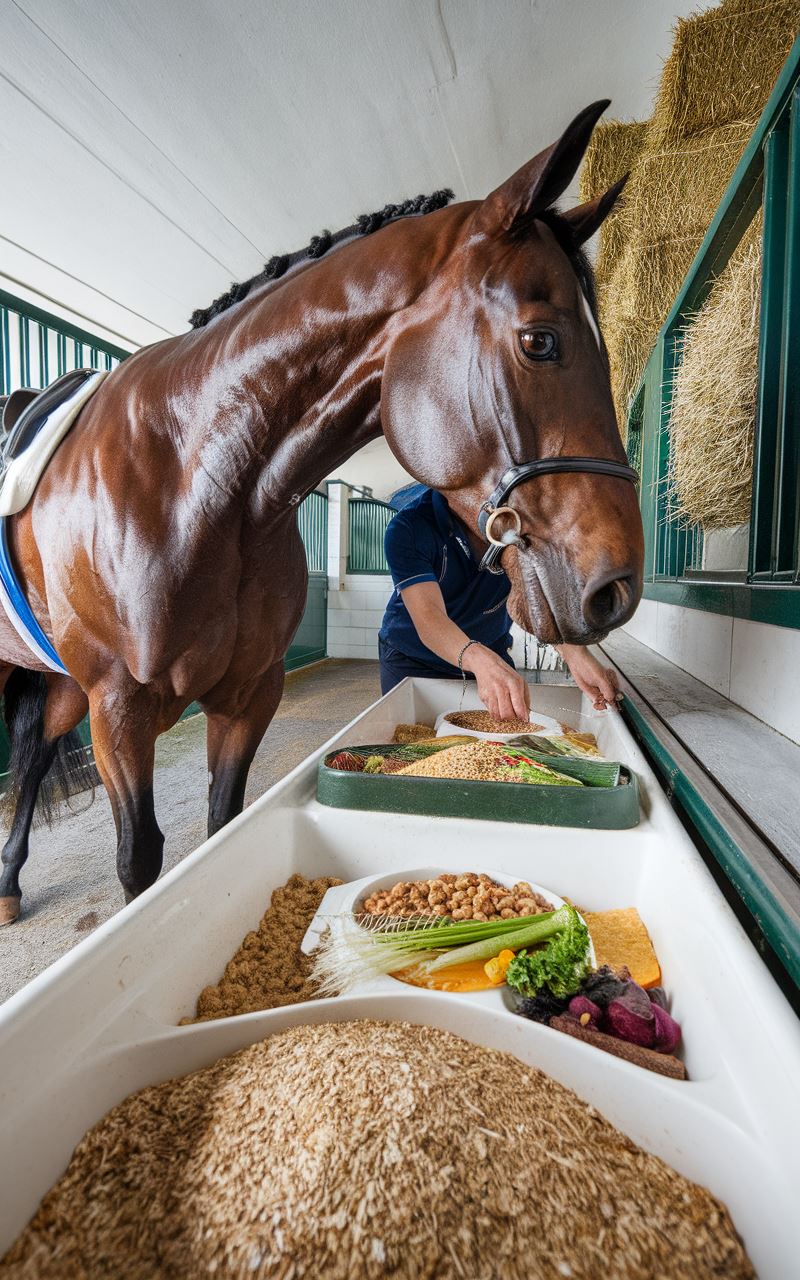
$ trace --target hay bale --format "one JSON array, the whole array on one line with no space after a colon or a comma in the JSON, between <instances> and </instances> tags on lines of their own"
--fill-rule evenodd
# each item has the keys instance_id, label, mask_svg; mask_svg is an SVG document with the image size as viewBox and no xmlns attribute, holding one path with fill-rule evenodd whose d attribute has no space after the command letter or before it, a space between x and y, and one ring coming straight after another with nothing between
<instances>
[{"instance_id":1,"label":"hay bale","mask_svg":"<svg viewBox=\"0 0 800 1280\"><path fill-rule=\"evenodd\" d=\"M698 132L746 118L759 117L800 28L800 0L724 0L720 5L676 23L673 48L665 65L653 115L653 139L657 146L678 142Z\"/></svg>"},{"instance_id":2,"label":"hay bale","mask_svg":"<svg viewBox=\"0 0 800 1280\"><path fill-rule=\"evenodd\" d=\"M746 522L750 514L754 433L757 393L760 292L762 268L762 220L760 215L751 226L692 323L685 329L681 338L682 360L674 381L669 423L671 447L668 493L671 517L702 524L705 530L727 528Z\"/></svg>"},{"instance_id":3,"label":"hay bale","mask_svg":"<svg viewBox=\"0 0 800 1280\"><path fill-rule=\"evenodd\" d=\"M595 129L582 166L580 182L580 201L590 201L608 190L626 173L631 172L645 145L649 126L647 122L610 120L599 124ZM598 287L611 275L630 232L631 221L628 202L624 194L603 225L595 268Z\"/></svg>"},{"instance_id":4,"label":"hay bale","mask_svg":"<svg viewBox=\"0 0 800 1280\"><path fill-rule=\"evenodd\" d=\"M634 394L650 352L761 113L800 26L800 0L724 0L720 5L677 23L674 46L664 68L651 123L633 126L610 122L606 139L600 130L588 156L581 190L590 196L612 174L617 178L632 158L634 164L621 212L610 217L602 233L597 266L600 316L609 353L614 400L623 435Z\"/></svg>"},{"instance_id":5,"label":"hay bale","mask_svg":"<svg viewBox=\"0 0 800 1280\"><path fill-rule=\"evenodd\" d=\"M678 145L655 148L648 134L648 144L636 164L626 192L631 230L607 287L601 289L600 312L612 370L612 386L619 420L626 421L634 394L652 346L680 288L755 126L755 119L730 123L696 136Z\"/></svg>"}]
</instances>

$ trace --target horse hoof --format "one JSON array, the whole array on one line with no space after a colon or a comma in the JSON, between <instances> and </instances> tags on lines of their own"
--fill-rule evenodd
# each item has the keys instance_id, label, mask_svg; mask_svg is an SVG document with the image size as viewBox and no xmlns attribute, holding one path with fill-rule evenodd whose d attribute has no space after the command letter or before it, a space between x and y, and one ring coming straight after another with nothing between
<instances>
[{"instance_id":1,"label":"horse hoof","mask_svg":"<svg viewBox=\"0 0 800 1280\"><path fill-rule=\"evenodd\" d=\"M0 927L10 924L16 921L20 915L21 897L7 896L5 897L0 897Z\"/></svg>"}]
</instances>

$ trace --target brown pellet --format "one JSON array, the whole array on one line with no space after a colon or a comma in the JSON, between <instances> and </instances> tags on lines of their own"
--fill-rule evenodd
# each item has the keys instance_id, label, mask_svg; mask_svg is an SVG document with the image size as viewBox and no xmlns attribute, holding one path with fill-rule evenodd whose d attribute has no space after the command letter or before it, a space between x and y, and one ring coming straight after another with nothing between
<instances>
[{"instance_id":1,"label":"brown pellet","mask_svg":"<svg viewBox=\"0 0 800 1280\"><path fill-rule=\"evenodd\" d=\"M273 892L269 906L256 930L248 933L227 965L219 982L203 989L198 996L195 1017L182 1019L182 1025L304 1002L314 998L315 989L309 978L312 961L299 950L302 940L328 888L343 883L335 878L323 877L310 880L297 873Z\"/></svg>"}]
</instances>

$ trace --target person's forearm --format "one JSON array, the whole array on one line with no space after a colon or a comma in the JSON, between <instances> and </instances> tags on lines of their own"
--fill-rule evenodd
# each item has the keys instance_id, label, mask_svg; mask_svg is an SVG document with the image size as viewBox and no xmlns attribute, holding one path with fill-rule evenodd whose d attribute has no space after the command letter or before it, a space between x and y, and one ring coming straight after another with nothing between
<instances>
[{"instance_id":1,"label":"person's forearm","mask_svg":"<svg viewBox=\"0 0 800 1280\"><path fill-rule=\"evenodd\" d=\"M432 609L425 611L419 620L415 619L417 632L422 643L442 660L457 666L459 654L470 641L470 637L442 611Z\"/></svg>"}]
</instances>

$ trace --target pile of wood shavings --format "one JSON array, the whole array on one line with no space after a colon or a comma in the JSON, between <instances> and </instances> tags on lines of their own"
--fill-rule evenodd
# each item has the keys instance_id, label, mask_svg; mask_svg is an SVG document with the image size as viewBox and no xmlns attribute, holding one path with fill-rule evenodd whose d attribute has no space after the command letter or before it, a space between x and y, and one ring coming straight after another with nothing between
<instances>
[{"instance_id":1,"label":"pile of wood shavings","mask_svg":"<svg viewBox=\"0 0 800 1280\"><path fill-rule=\"evenodd\" d=\"M82 1139L65 1174L0 1265L2 1280L49 1280L104 1276L138 1280L202 1276L338 1280L395 1277L399 1280L531 1280L597 1280L748 1278L755 1275L726 1210L711 1195L638 1148L571 1092L508 1054L481 1048L440 1030L400 1023L366 1021L294 1028L182 1079L144 1090L123 1102Z\"/></svg>"},{"instance_id":2,"label":"pile of wood shavings","mask_svg":"<svg viewBox=\"0 0 800 1280\"><path fill-rule=\"evenodd\" d=\"M314 998L316 989L309 979L311 960L300 951L302 941L328 888L341 884L341 880L325 877L309 880L297 874L290 877L285 885L274 890L269 906L256 930L248 933L227 965L219 982L203 989L198 998L195 1018L182 1019L182 1025L305 1002Z\"/></svg>"}]
</instances>

